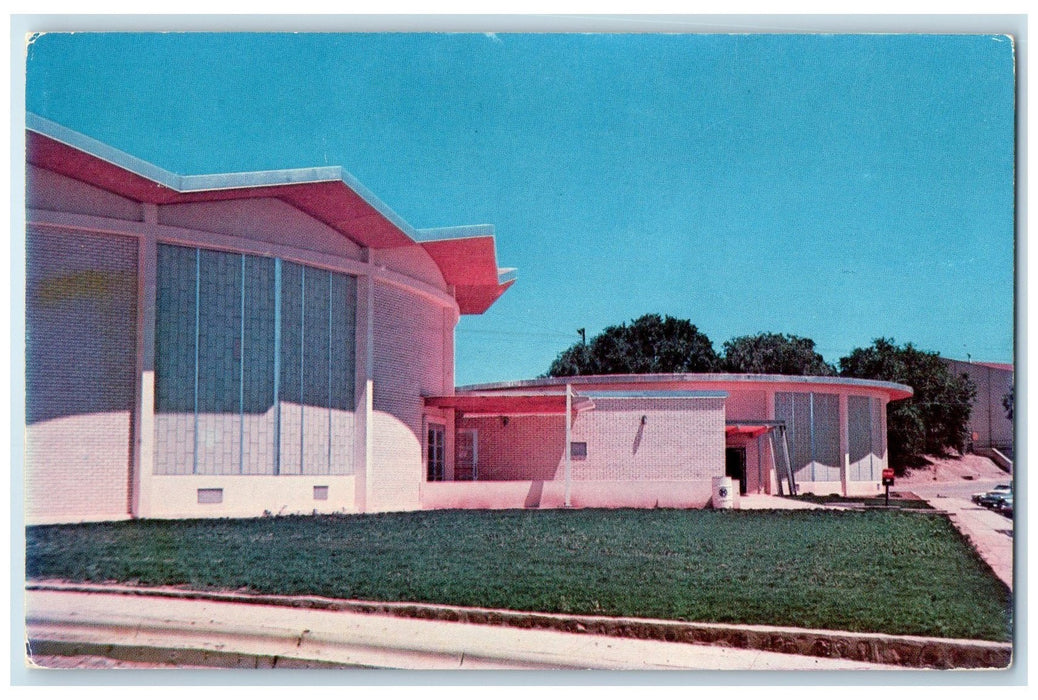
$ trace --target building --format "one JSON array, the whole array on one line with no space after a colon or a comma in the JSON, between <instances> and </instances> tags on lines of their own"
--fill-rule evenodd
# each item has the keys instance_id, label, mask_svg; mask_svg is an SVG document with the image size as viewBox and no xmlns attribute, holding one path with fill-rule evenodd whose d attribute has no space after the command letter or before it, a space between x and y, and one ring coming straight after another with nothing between
<instances>
[{"instance_id":1,"label":"building","mask_svg":"<svg viewBox=\"0 0 1038 700\"><path fill-rule=\"evenodd\" d=\"M968 429L970 433L970 443L973 450L993 457L1005 468L1010 467L1013 459L1014 435L1013 420L1008 417L1003 400L1014 388L1014 368L1012 364L980 362L970 362L941 358L953 375L966 374L977 388L977 395L973 403ZM1002 455L992 454L995 450Z\"/></svg>"},{"instance_id":2,"label":"building","mask_svg":"<svg viewBox=\"0 0 1038 700\"><path fill-rule=\"evenodd\" d=\"M27 115L25 508L28 523L147 517L248 516L271 512L361 512L421 508L425 423L443 412L422 407L421 395L453 392L453 337L459 314L483 313L513 282L515 272L497 267L492 226L415 231L338 167L180 177L36 116Z\"/></svg>"},{"instance_id":3,"label":"building","mask_svg":"<svg viewBox=\"0 0 1038 700\"><path fill-rule=\"evenodd\" d=\"M453 464L441 470L439 454L432 451L422 498L424 508L475 507L701 507L710 500L713 477L730 475L741 493L873 495L879 492L883 468L887 468L886 407L889 401L910 397L911 388L893 383L833 377L715 374L588 376L530 380L459 388L453 395L425 398L426 405L455 411Z\"/></svg>"},{"instance_id":4,"label":"building","mask_svg":"<svg viewBox=\"0 0 1038 700\"><path fill-rule=\"evenodd\" d=\"M461 314L482 314L515 281L514 271L498 268L492 226L414 230L339 167L217 175L178 176L34 115L27 116L25 509L29 524L134 518L247 517L266 513L367 512L453 507L656 506L701 507L709 500L712 478L728 473L744 492L876 493L886 458L885 405L912 393L903 385L840 378L736 375L682 375L536 380L454 389L454 330Z\"/></svg>"}]
</instances>

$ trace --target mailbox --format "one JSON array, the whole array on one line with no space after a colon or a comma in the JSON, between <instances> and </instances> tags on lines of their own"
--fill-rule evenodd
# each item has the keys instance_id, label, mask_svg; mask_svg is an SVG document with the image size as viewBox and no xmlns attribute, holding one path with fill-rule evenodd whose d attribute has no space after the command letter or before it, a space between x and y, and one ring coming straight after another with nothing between
<instances>
[{"instance_id":1,"label":"mailbox","mask_svg":"<svg viewBox=\"0 0 1038 700\"><path fill-rule=\"evenodd\" d=\"M885 486L890 486L894 485L894 469L884 469L882 472L882 484Z\"/></svg>"}]
</instances>

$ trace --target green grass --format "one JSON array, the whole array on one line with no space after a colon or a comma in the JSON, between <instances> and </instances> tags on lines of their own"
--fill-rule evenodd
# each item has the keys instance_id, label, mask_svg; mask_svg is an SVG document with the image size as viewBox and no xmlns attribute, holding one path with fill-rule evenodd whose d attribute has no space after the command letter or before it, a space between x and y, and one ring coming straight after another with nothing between
<instances>
[{"instance_id":1,"label":"green grass","mask_svg":"<svg viewBox=\"0 0 1038 700\"><path fill-rule=\"evenodd\" d=\"M27 528L27 577L85 581L109 581L281 594L303 594L385 601L414 601L523 610L754 624L767 624L1008 641L1011 636L1011 596L943 516L897 512L646 510L442 511L370 515L266 518L246 520L139 521Z\"/></svg>"},{"instance_id":2,"label":"green grass","mask_svg":"<svg viewBox=\"0 0 1038 700\"><path fill-rule=\"evenodd\" d=\"M837 494L822 495L816 494L803 494L795 496L784 496L787 498L821 504L853 504L870 507L884 507L888 504L885 496L849 497L841 496ZM903 508L933 510L927 501L917 498L907 498L897 495L891 494L889 501L889 508Z\"/></svg>"}]
</instances>

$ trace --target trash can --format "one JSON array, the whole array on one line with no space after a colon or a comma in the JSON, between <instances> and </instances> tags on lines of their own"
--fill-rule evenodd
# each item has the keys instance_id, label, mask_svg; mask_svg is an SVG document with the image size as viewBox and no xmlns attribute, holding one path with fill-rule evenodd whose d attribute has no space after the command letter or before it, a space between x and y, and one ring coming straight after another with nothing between
<instances>
[{"instance_id":1,"label":"trash can","mask_svg":"<svg viewBox=\"0 0 1038 700\"><path fill-rule=\"evenodd\" d=\"M712 478L712 507L715 509L734 509L734 495L733 478L726 476Z\"/></svg>"}]
</instances>

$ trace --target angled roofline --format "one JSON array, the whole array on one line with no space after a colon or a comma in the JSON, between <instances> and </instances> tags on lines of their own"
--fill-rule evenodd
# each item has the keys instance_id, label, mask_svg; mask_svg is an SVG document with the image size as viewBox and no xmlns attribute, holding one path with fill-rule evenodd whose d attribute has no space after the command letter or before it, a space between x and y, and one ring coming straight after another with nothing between
<instances>
[{"instance_id":1,"label":"angled roofline","mask_svg":"<svg viewBox=\"0 0 1038 700\"><path fill-rule=\"evenodd\" d=\"M374 209L413 241L418 242L416 230L341 166L321 166L304 168L195 175L182 175L172 172L31 112L26 112L25 128L164 186L176 192L185 194L209 191L245 189L341 181Z\"/></svg>"},{"instance_id":2,"label":"angled roofline","mask_svg":"<svg viewBox=\"0 0 1038 700\"><path fill-rule=\"evenodd\" d=\"M460 239L465 238L489 237L493 238L496 230L492 224L476 224L459 226L416 229L415 234L415 240L419 242L427 242Z\"/></svg>"},{"instance_id":3,"label":"angled roofline","mask_svg":"<svg viewBox=\"0 0 1038 700\"><path fill-rule=\"evenodd\" d=\"M139 201L162 204L268 197L281 199L366 248L382 249L414 245L423 248L440 270L446 285L452 288L462 314L480 314L487 310L516 279L515 268L498 268L494 227L487 224L418 230L411 226L341 166L193 175L179 175L33 113L26 113L25 131L34 135L26 150L27 161Z\"/></svg>"}]
</instances>

